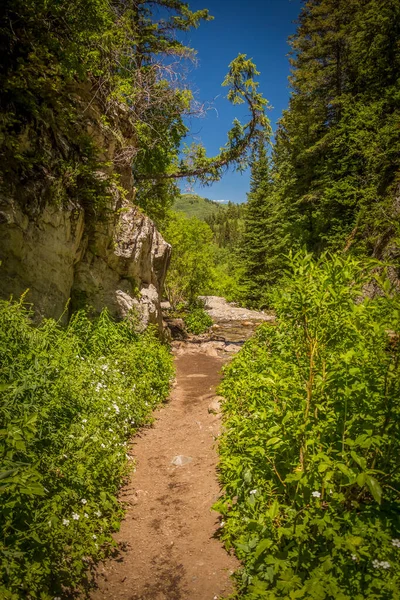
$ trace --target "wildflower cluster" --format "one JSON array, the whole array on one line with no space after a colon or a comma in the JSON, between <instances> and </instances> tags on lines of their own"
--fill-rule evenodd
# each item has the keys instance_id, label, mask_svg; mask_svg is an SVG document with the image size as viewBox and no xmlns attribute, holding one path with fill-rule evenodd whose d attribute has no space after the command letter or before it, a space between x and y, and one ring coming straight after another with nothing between
<instances>
[{"instance_id":1,"label":"wildflower cluster","mask_svg":"<svg viewBox=\"0 0 400 600\"><path fill-rule=\"evenodd\" d=\"M172 372L172 363L168 350L159 343L151 332L138 336L124 323L114 323L105 311L94 323L81 312L73 316L67 329L62 329L53 321L46 321L38 329L32 326L27 312L21 304L2 302L0 306L0 387L3 397L0 412L1 503L0 520L3 536L0 542L0 597L6 599L63 597L66 589L76 589L85 578L89 560L94 561L104 557L113 545L111 534L118 526L123 511L116 499L118 489L128 472L129 440L137 428L151 420L151 410L167 396Z\"/></svg>"}]
</instances>

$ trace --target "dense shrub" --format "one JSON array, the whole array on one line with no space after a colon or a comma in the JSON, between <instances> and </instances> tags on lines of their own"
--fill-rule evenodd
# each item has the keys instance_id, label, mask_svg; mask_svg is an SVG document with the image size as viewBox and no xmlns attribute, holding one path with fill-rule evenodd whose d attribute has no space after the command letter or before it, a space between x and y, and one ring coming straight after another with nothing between
<instances>
[{"instance_id":1,"label":"dense shrub","mask_svg":"<svg viewBox=\"0 0 400 600\"><path fill-rule=\"evenodd\" d=\"M168 225L163 232L164 237L172 246L172 255L165 285L165 290L170 303L174 307L181 303L194 304L198 295L204 293L213 282L213 258L212 231L206 223L194 217L190 219L179 213L171 213Z\"/></svg>"},{"instance_id":2,"label":"dense shrub","mask_svg":"<svg viewBox=\"0 0 400 600\"><path fill-rule=\"evenodd\" d=\"M191 333L198 335L206 332L213 323L212 319L206 311L201 306L197 306L192 309L184 316L184 320L187 330Z\"/></svg>"},{"instance_id":3,"label":"dense shrub","mask_svg":"<svg viewBox=\"0 0 400 600\"><path fill-rule=\"evenodd\" d=\"M275 301L278 319L276 326L264 325L227 368L221 391L225 397L225 427L220 444L220 471L225 493L216 507L223 515L222 536L228 547L233 546L245 565L238 575L239 597L245 599L293 598L355 600L370 599L395 599L400 597L400 437L400 299L391 295L388 281L380 281L383 295L372 300L362 296L363 285L374 273L351 258L323 257L318 263L303 255L291 259L292 275L286 289Z\"/></svg>"},{"instance_id":4,"label":"dense shrub","mask_svg":"<svg viewBox=\"0 0 400 600\"><path fill-rule=\"evenodd\" d=\"M118 528L122 510L115 495L128 471L128 440L138 427L150 421L152 409L167 396L172 370L171 356L150 331L138 337L125 323L114 323L106 311L93 323L81 312L75 314L67 328L63 329L53 320L46 321L38 328L32 327L27 310L20 303L0 302L0 388L2 399L0 410L0 484L1 500L0 517L2 536L0 542L1 572L0 597L8 599L64 597L77 590L94 562L108 553L113 544L110 533Z\"/></svg>"}]
</instances>

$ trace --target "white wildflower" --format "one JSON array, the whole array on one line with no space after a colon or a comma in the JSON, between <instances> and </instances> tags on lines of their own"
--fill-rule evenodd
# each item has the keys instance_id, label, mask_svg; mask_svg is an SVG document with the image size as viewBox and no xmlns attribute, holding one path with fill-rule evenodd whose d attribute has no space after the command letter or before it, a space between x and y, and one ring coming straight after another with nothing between
<instances>
[{"instance_id":1,"label":"white wildflower","mask_svg":"<svg viewBox=\"0 0 400 600\"><path fill-rule=\"evenodd\" d=\"M98 510L94 513L97 517L101 517L102 515L101 511L99 510Z\"/></svg>"},{"instance_id":2,"label":"white wildflower","mask_svg":"<svg viewBox=\"0 0 400 600\"><path fill-rule=\"evenodd\" d=\"M88 512L87 514L85 511L84 516L85 518L89 518Z\"/></svg>"},{"instance_id":3,"label":"white wildflower","mask_svg":"<svg viewBox=\"0 0 400 600\"><path fill-rule=\"evenodd\" d=\"M256 494L257 490L258 489L254 489L250 491L249 494L252 495Z\"/></svg>"},{"instance_id":4,"label":"white wildflower","mask_svg":"<svg viewBox=\"0 0 400 600\"><path fill-rule=\"evenodd\" d=\"M387 561L380 561L375 559L372 562L373 567L377 569L381 568L386 570L390 568L390 563Z\"/></svg>"},{"instance_id":5,"label":"white wildflower","mask_svg":"<svg viewBox=\"0 0 400 600\"><path fill-rule=\"evenodd\" d=\"M85 505L86 503L87 505L87 500L84 498L82 498L81 501L81 503Z\"/></svg>"},{"instance_id":6,"label":"white wildflower","mask_svg":"<svg viewBox=\"0 0 400 600\"><path fill-rule=\"evenodd\" d=\"M94 533L93 536L92 536L95 541L97 538L97 537Z\"/></svg>"},{"instance_id":7,"label":"white wildflower","mask_svg":"<svg viewBox=\"0 0 400 600\"><path fill-rule=\"evenodd\" d=\"M392 545L395 547L400 548L400 539L392 539Z\"/></svg>"},{"instance_id":8,"label":"white wildflower","mask_svg":"<svg viewBox=\"0 0 400 600\"><path fill-rule=\"evenodd\" d=\"M103 443L101 443L101 448L106 448L105 444Z\"/></svg>"},{"instance_id":9,"label":"white wildflower","mask_svg":"<svg viewBox=\"0 0 400 600\"><path fill-rule=\"evenodd\" d=\"M72 513L72 517L74 521L75 519L77 522L80 518L79 514L76 513Z\"/></svg>"},{"instance_id":10,"label":"white wildflower","mask_svg":"<svg viewBox=\"0 0 400 600\"><path fill-rule=\"evenodd\" d=\"M114 404L112 405L116 413L119 413L120 411L120 410L117 404L116 403L112 403Z\"/></svg>"},{"instance_id":11,"label":"white wildflower","mask_svg":"<svg viewBox=\"0 0 400 600\"><path fill-rule=\"evenodd\" d=\"M64 526L68 526L70 522L70 521L71 520L67 519L64 518L62 522L62 523Z\"/></svg>"},{"instance_id":12,"label":"white wildflower","mask_svg":"<svg viewBox=\"0 0 400 600\"><path fill-rule=\"evenodd\" d=\"M351 557L352 560L355 561L357 560L357 556L354 554L352 554Z\"/></svg>"},{"instance_id":13,"label":"white wildflower","mask_svg":"<svg viewBox=\"0 0 400 600\"><path fill-rule=\"evenodd\" d=\"M87 419L82 419L82 423L86 423L87 421Z\"/></svg>"},{"instance_id":14,"label":"white wildflower","mask_svg":"<svg viewBox=\"0 0 400 600\"><path fill-rule=\"evenodd\" d=\"M318 491L313 491L312 494L312 496L316 498L320 498L321 497L321 493Z\"/></svg>"}]
</instances>

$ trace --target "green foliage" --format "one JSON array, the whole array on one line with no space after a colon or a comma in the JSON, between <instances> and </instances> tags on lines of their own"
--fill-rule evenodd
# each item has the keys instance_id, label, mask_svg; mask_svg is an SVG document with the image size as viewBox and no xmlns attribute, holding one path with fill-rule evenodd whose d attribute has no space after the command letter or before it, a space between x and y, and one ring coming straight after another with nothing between
<instances>
[{"instance_id":1,"label":"green foliage","mask_svg":"<svg viewBox=\"0 0 400 600\"><path fill-rule=\"evenodd\" d=\"M184 214L188 217L195 217L202 220L206 220L216 213L224 212L226 205L202 197L196 194L185 193L176 198L173 205L174 212L179 212Z\"/></svg>"},{"instance_id":2,"label":"green foliage","mask_svg":"<svg viewBox=\"0 0 400 600\"><path fill-rule=\"evenodd\" d=\"M137 428L151 421L151 410L167 397L172 371L172 361L167 349L160 345L151 331L139 336L124 322L114 323L105 310L95 322L89 320L83 311L76 313L65 330L52 320L44 321L39 328L32 327L27 311L21 303L0 302L0 389L2 400L0 407L0 488L1 500L0 517L2 536L0 543L0 597L7 599L38 598L46 600L76 592L89 576L87 572L115 546L110 533L118 529L123 511L115 496L128 471L128 441Z\"/></svg>"},{"instance_id":3,"label":"green foliage","mask_svg":"<svg viewBox=\"0 0 400 600\"><path fill-rule=\"evenodd\" d=\"M185 177L191 179L195 178L205 185L219 180L227 168L231 166L240 172L247 168L254 145L260 137L271 134L270 122L265 112L268 107L268 101L257 91L260 84L254 80L259 74L253 61L244 54L240 54L230 63L228 73L221 85L228 88L227 98L233 105L247 103L250 113L250 119L244 126L236 118L227 135L228 140L217 155L213 157L207 157L205 148L200 144L195 143L184 149L184 158L179 161L178 169L171 166L170 172L162 174L154 172L152 178L158 180L173 179ZM147 173L145 179L151 178Z\"/></svg>"},{"instance_id":4,"label":"green foliage","mask_svg":"<svg viewBox=\"0 0 400 600\"><path fill-rule=\"evenodd\" d=\"M213 234L212 246L213 264L213 278L203 293L222 296L231 301L243 300L243 286L241 282L243 277L243 262L240 258L244 226L243 216L244 212L244 205L231 203L221 204L199 196L190 194L183 194L174 202L174 210L190 217L194 216L205 221L209 226Z\"/></svg>"},{"instance_id":5,"label":"green foliage","mask_svg":"<svg viewBox=\"0 0 400 600\"><path fill-rule=\"evenodd\" d=\"M239 248L235 246L231 247L224 247L220 248L215 245L214 252L214 261L212 286L207 290L207 294L222 296L229 301L243 301L243 292L241 283L243 276L243 266L238 256L239 252Z\"/></svg>"},{"instance_id":6,"label":"green foliage","mask_svg":"<svg viewBox=\"0 0 400 600\"><path fill-rule=\"evenodd\" d=\"M115 147L114 167L117 172L130 167L134 158L136 170L162 172L178 157L180 141L187 131L181 116L190 107L191 92L171 85L162 66L163 57L189 58L194 52L176 39L176 31L185 31L210 18L206 10L191 12L182 1L159 0L155 8L152 2L129 3L103 0L5 0L0 7L0 48L2 59L0 70L0 148L2 184L12 191L18 187L17 196L26 209L33 212L49 201L67 202L71 200L95 212L100 200L107 199L113 179L102 143L111 144ZM164 183L147 189L139 189L137 199L145 203L148 212L161 219L175 191L173 184ZM105 178L98 178L99 169L108 174ZM159 8L167 9L159 22Z\"/></svg>"},{"instance_id":7,"label":"green foliage","mask_svg":"<svg viewBox=\"0 0 400 600\"><path fill-rule=\"evenodd\" d=\"M228 547L233 546L245 566L238 575L239 597L248 600L286 598L359 600L399 598L400 580L399 556L400 552L400 301L387 279L377 277L374 263L367 264L350 257L326 256L315 262L310 255L299 254L289 259L290 271L284 290L274 298L278 319L276 325L263 325L227 368L221 391L226 399L224 406L224 431L220 443L220 471L225 494L215 507L223 514L222 537ZM376 277L383 295L372 300L363 295L364 286Z\"/></svg>"},{"instance_id":8,"label":"green foliage","mask_svg":"<svg viewBox=\"0 0 400 600\"><path fill-rule=\"evenodd\" d=\"M244 230L241 241L239 255L243 271L241 282L241 294L247 305L263 308L270 305L269 296L270 288L278 281L282 271L283 262L282 253L286 237L282 233L282 225L280 221L280 215L276 208L276 203L271 175L270 161L268 157L265 140L261 140L254 154L251 169L251 185L247 203L244 208Z\"/></svg>"},{"instance_id":9,"label":"green foliage","mask_svg":"<svg viewBox=\"0 0 400 600\"><path fill-rule=\"evenodd\" d=\"M241 244L244 227L243 219L244 209L244 205L228 202L224 207L222 211L216 212L205 218L205 220L212 230L214 235L214 240L219 248L228 248L230 251L238 249Z\"/></svg>"},{"instance_id":10,"label":"green foliage","mask_svg":"<svg viewBox=\"0 0 400 600\"><path fill-rule=\"evenodd\" d=\"M284 112L277 129L270 168L263 174L261 168L264 160L260 155L253 163L252 188L249 197L244 248L249 258L244 257L245 271L245 293L249 303L260 305L270 302L270 290L281 278L288 248L295 251L303 247L317 255L326 250L351 252L358 256L370 256L393 261L399 269L400 225L399 185L400 129L399 95L400 91L400 5L398 0L305 0L300 13L296 34L291 37L291 95L288 109Z\"/></svg>"},{"instance_id":11,"label":"green foliage","mask_svg":"<svg viewBox=\"0 0 400 600\"><path fill-rule=\"evenodd\" d=\"M163 233L166 239L172 246L172 255L165 285L166 292L170 302L173 307L182 302L195 303L197 297L205 291L212 281L213 273L212 268L213 262L212 232L207 224L194 217L189 219L179 213L172 213L167 226Z\"/></svg>"},{"instance_id":12,"label":"green foliage","mask_svg":"<svg viewBox=\"0 0 400 600\"><path fill-rule=\"evenodd\" d=\"M197 335L204 333L209 329L213 323L212 318L208 314L202 307L197 306L190 310L189 309L189 313L184 316L184 320L187 330L191 333Z\"/></svg>"},{"instance_id":13,"label":"green foliage","mask_svg":"<svg viewBox=\"0 0 400 600\"><path fill-rule=\"evenodd\" d=\"M400 137L399 87L400 47L400 6L397 0L339 0L307 0L301 13L297 33L292 39L293 56L291 81L293 92L288 111L283 115L277 136L276 158L279 195L283 206L283 218L288 220L288 230L294 238L315 252L325 247L339 249L354 247L354 251L373 253L380 258L389 239L398 236L398 208L395 201L398 184Z\"/></svg>"}]
</instances>

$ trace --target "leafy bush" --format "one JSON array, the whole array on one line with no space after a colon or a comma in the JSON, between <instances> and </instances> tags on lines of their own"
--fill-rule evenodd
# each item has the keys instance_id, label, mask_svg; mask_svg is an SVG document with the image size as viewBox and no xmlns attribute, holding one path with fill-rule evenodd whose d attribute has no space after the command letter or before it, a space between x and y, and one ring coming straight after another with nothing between
<instances>
[{"instance_id":1,"label":"leafy bush","mask_svg":"<svg viewBox=\"0 0 400 600\"><path fill-rule=\"evenodd\" d=\"M195 303L197 296L205 292L213 281L213 274L212 270L213 260L212 231L207 224L194 217L189 219L179 213L171 213L168 225L163 232L164 237L172 246L172 255L165 285L165 289L170 303L174 307L181 303L187 302L191 304Z\"/></svg>"},{"instance_id":2,"label":"leafy bush","mask_svg":"<svg viewBox=\"0 0 400 600\"><path fill-rule=\"evenodd\" d=\"M1 572L0 596L7 599L63 597L77 590L95 561L109 553L113 543L110 533L118 528L123 511L115 496L128 471L128 441L137 428L150 421L152 409L167 396L173 366L168 350L159 343L151 331L140 336L130 330L126 323L114 323L105 311L94 323L82 312L75 313L67 329L63 329L53 320L46 321L38 328L32 327L27 310L19 303L0 302L0 389L2 396L0 411L1 501L0 518L3 535L0 542Z\"/></svg>"},{"instance_id":3,"label":"leafy bush","mask_svg":"<svg viewBox=\"0 0 400 600\"><path fill-rule=\"evenodd\" d=\"M291 259L292 278L275 302L278 318L277 326L263 325L228 367L221 389L224 396L225 429L220 442L220 470L225 494L216 505L225 521L220 534L228 547L234 547L244 566L238 577L240 599L285 598L359 600L366 599L395 599L400 597L400 511L399 500L400 478L400 299L390 294L390 283L381 279L382 296L371 300L362 296L363 285L374 276L370 264L366 270L353 258L325 257L315 263L310 256L298 255Z\"/></svg>"},{"instance_id":4,"label":"leafy bush","mask_svg":"<svg viewBox=\"0 0 400 600\"><path fill-rule=\"evenodd\" d=\"M184 320L187 330L191 333L197 335L206 332L213 323L212 319L204 309L205 308L197 307L192 309L189 313L184 316Z\"/></svg>"}]
</instances>

